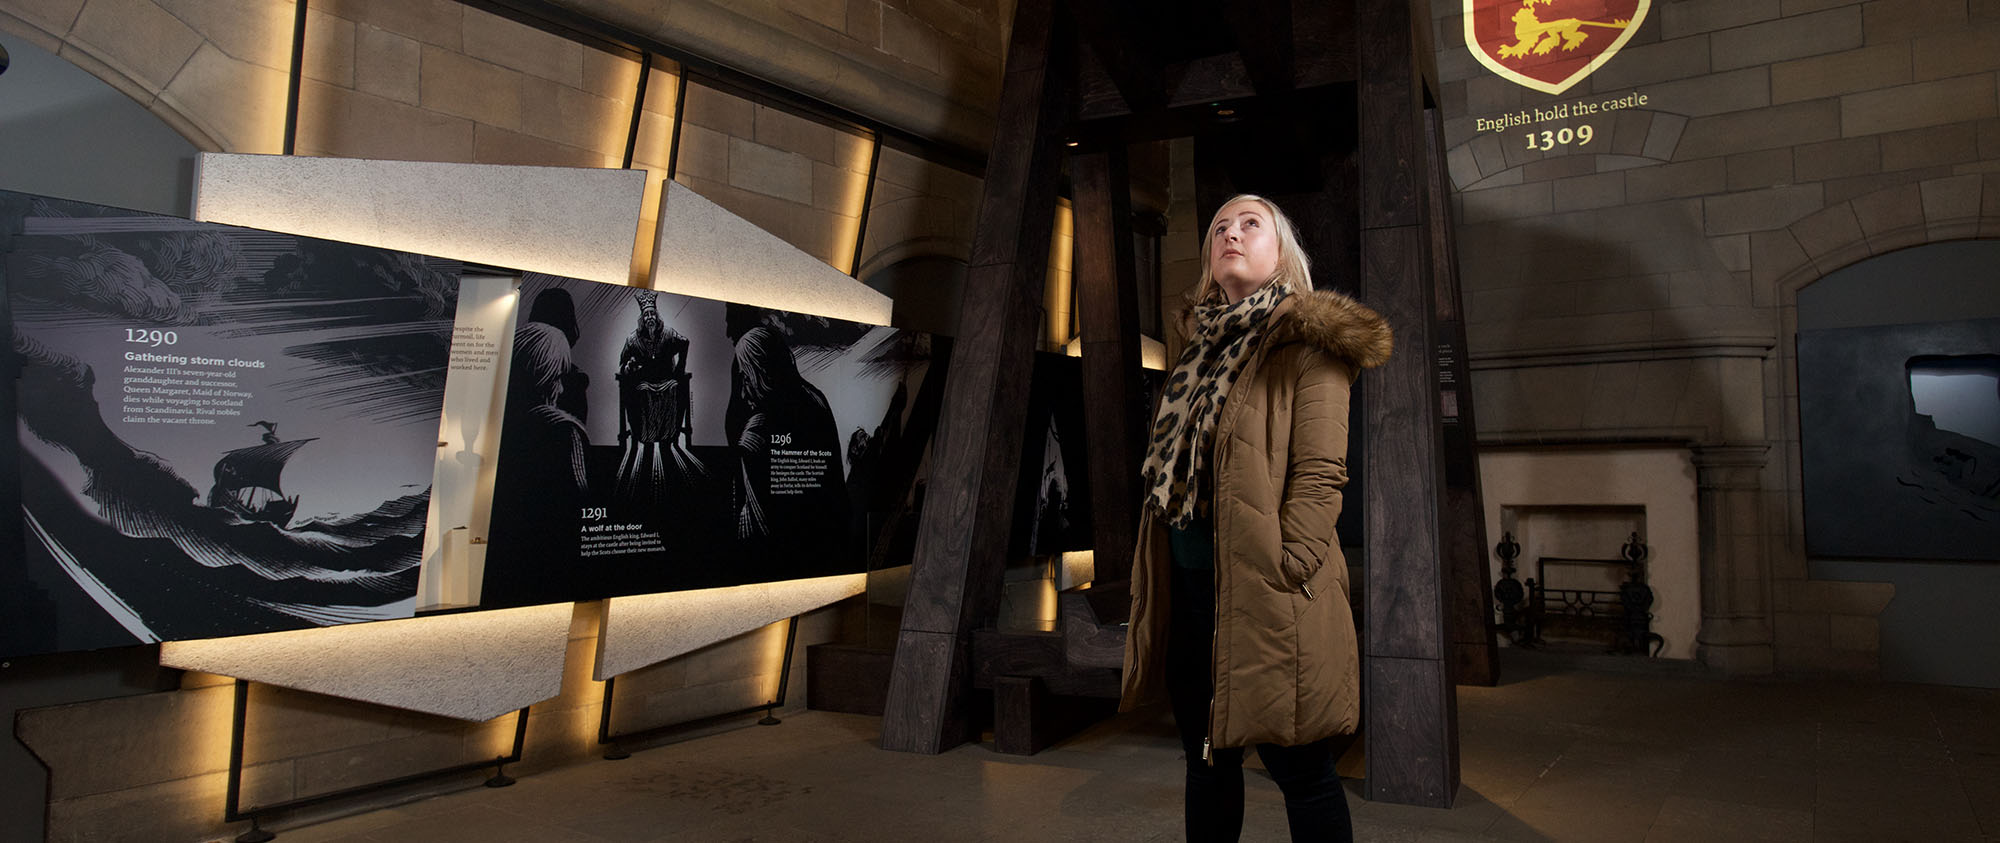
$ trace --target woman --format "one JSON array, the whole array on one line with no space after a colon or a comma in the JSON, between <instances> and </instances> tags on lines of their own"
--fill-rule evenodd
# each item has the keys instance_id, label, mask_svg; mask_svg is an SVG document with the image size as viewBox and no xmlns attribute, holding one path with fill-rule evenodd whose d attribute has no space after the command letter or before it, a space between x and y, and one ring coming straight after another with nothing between
<instances>
[{"instance_id":1,"label":"woman","mask_svg":"<svg viewBox=\"0 0 2000 843\"><path fill-rule=\"evenodd\" d=\"M1393 342L1384 319L1347 296L1313 290L1306 260L1291 222L1268 200L1246 195L1232 198L1217 212L1203 242L1203 273L1181 325L1189 341L1160 399L1145 466L1146 490L1134 566L1121 709L1168 696L1187 755L1186 820L1190 840L1236 840L1243 818L1243 747L1253 744L1283 791L1293 840L1352 839L1345 796L1334 768L1332 736L1354 731L1358 712L1358 661L1345 564L1334 530L1342 499L1350 386L1359 369L1384 363Z\"/></svg>"}]
</instances>

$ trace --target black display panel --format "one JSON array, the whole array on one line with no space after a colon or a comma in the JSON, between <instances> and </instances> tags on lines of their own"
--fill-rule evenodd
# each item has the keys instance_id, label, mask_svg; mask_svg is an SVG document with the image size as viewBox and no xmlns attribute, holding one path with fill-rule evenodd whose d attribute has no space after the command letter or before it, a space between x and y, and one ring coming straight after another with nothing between
<instances>
[{"instance_id":1,"label":"black display panel","mask_svg":"<svg viewBox=\"0 0 2000 843\"><path fill-rule=\"evenodd\" d=\"M874 538L868 524L914 504L912 485L935 424L942 383L939 351L929 334L532 273L523 277L494 489L494 508L479 605L488 608L794 579L862 571Z\"/></svg>"},{"instance_id":2,"label":"black display panel","mask_svg":"<svg viewBox=\"0 0 2000 843\"><path fill-rule=\"evenodd\" d=\"M1815 557L2000 561L2000 319L1802 331L1799 335L1799 397L1807 549Z\"/></svg>"},{"instance_id":3,"label":"black display panel","mask_svg":"<svg viewBox=\"0 0 2000 843\"><path fill-rule=\"evenodd\" d=\"M0 657L172 640L231 636L411 616L416 608L431 488L445 434L439 430L461 274L458 264L405 253L0 191L0 274L10 348L0 408L18 423L0 451L0 541L21 551L0 562ZM949 367L948 337L528 272L514 298L504 397L483 563L469 569L480 591L467 608L493 608L787 580L892 568L912 559ZM1090 547L1091 527L1079 360L1035 354L1009 553L1040 556ZM475 324L461 356L485 358Z\"/></svg>"},{"instance_id":4,"label":"black display panel","mask_svg":"<svg viewBox=\"0 0 2000 843\"><path fill-rule=\"evenodd\" d=\"M7 391L17 429L3 456L9 494L8 555L0 570L0 654L21 655L166 640L226 636L412 615L458 277L457 264L399 252L0 191L0 249L9 336Z\"/></svg>"},{"instance_id":5,"label":"black display panel","mask_svg":"<svg viewBox=\"0 0 2000 843\"><path fill-rule=\"evenodd\" d=\"M1012 556L1044 556L1069 551L1089 550L1093 544L1091 499L1084 418L1081 358L1050 354L1036 354L1031 384L1010 546Z\"/></svg>"}]
</instances>

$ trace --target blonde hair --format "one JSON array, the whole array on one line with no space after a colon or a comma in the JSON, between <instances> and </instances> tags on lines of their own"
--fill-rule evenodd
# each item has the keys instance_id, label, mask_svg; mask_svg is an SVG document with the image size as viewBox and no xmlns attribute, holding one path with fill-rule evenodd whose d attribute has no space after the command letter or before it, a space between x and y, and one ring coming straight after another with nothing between
<instances>
[{"instance_id":1,"label":"blonde hair","mask_svg":"<svg viewBox=\"0 0 2000 843\"><path fill-rule=\"evenodd\" d=\"M1221 293L1213 276L1212 255L1214 226L1222 211L1239 202L1252 201L1262 206L1270 216L1279 240L1279 252L1277 266L1271 279L1264 283L1284 283L1292 293L1312 289L1309 261L1292 220L1270 200L1253 194L1238 194L1223 202L1202 232L1200 279L1186 298L1189 309Z\"/></svg>"}]
</instances>

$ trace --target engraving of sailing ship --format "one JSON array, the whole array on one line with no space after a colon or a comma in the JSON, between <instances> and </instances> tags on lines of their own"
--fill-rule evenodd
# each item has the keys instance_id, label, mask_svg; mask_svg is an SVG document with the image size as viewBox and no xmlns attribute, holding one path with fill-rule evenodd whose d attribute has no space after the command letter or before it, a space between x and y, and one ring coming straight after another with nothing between
<instances>
[{"instance_id":1,"label":"engraving of sailing ship","mask_svg":"<svg viewBox=\"0 0 2000 843\"><path fill-rule=\"evenodd\" d=\"M248 426L266 426L262 444L225 452L213 468L215 483L209 494L209 506L230 512L247 521L269 523L282 528L287 527L298 506L298 496L286 496L280 482L286 464L299 449L317 438L282 441L275 434L276 424L258 422Z\"/></svg>"}]
</instances>

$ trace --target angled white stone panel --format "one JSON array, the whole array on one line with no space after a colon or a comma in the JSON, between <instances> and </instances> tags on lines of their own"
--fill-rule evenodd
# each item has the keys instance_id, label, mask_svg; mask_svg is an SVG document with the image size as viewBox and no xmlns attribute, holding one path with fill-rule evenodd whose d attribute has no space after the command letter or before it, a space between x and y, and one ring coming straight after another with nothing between
<instances>
[{"instance_id":1,"label":"angled white stone panel","mask_svg":"<svg viewBox=\"0 0 2000 843\"><path fill-rule=\"evenodd\" d=\"M826 606L864 591L867 575L854 574L734 587L615 598L609 599L600 638L594 679L601 680L639 669L789 617Z\"/></svg>"},{"instance_id":2,"label":"angled white stone panel","mask_svg":"<svg viewBox=\"0 0 2000 843\"><path fill-rule=\"evenodd\" d=\"M629 283L645 182L644 171L210 153L201 153L197 162L194 210L195 220L232 224L616 284Z\"/></svg>"},{"instance_id":3,"label":"angled white stone panel","mask_svg":"<svg viewBox=\"0 0 2000 843\"><path fill-rule=\"evenodd\" d=\"M163 642L160 661L165 666L208 672L283 687L472 721L484 721L558 695L574 604L561 604L385 621L228 638Z\"/></svg>"},{"instance_id":4,"label":"angled white stone panel","mask_svg":"<svg viewBox=\"0 0 2000 843\"><path fill-rule=\"evenodd\" d=\"M759 306L877 325L889 325L893 300L718 205L689 188L671 181L663 184L651 286L659 291Z\"/></svg>"}]
</instances>

